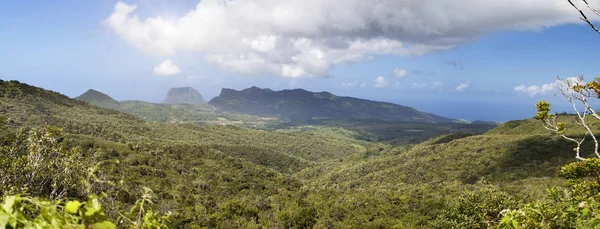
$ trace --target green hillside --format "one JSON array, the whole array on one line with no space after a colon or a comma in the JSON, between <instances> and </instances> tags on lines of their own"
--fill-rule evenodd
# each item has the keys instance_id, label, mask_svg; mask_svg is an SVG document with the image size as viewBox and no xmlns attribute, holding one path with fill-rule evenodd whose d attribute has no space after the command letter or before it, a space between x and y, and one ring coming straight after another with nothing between
<instances>
[{"instance_id":1,"label":"green hillside","mask_svg":"<svg viewBox=\"0 0 600 229\"><path fill-rule=\"evenodd\" d=\"M295 121L303 121L317 119L375 119L387 121L415 122L428 123L450 123L459 121L419 111L412 108L391 103L379 102L349 97L340 97L327 92L321 92L315 93L300 89L291 90L275 91L268 89L261 89L257 87L253 87L240 91L229 89L223 89L218 97L213 98L209 103L224 110L228 111L262 116L273 117Z\"/></svg>"},{"instance_id":2,"label":"green hillside","mask_svg":"<svg viewBox=\"0 0 600 229\"><path fill-rule=\"evenodd\" d=\"M155 197L153 209L163 215L170 211L170 228L452 228L450 218L457 217L471 228L485 228L499 223L498 217L502 209L521 207L533 200L545 201L547 188L566 186L566 182L557 172L562 165L575 161L571 144L546 132L533 120L507 122L483 134L454 133L434 138L413 146L368 142L357 129L328 126L298 131L287 129L262 131L233 126L209 126L190 123L166 124L146 121L133 115L102 108L49 91L13 81L0 81L0 116L9 117L8 129L1 133L0 153L5 159L14 156L14 150L36 150L18 145L19 139L28 144L37 143L31 139L54 136L51 132L23 137L19 128L40 128L47 124L64 128L65 136L48 142L59 145L58 149L82 148L80 164L119 159L119 163L102 164L99 170L103 179L112 181L111 185L94 186L108 196L102 200L108 218L117 223L118 212L126 211L142 195L143 186L152 189ZM12 194L37 195L46 193L27 189L23 192L14 193L19 184L9 188L2 183L0 192L3 196ZM5 166L0 172L20 171L17 163L1 159L0 164ZM67 198L82 199L80 187L70 187ZM485 213L463 213L474 209L487 209ZM580 130L572 128L570 134L583 134ZM585 144L584 151L589 152L591 145ZM459 204L472 204L474 207L463 207Z\"/></svg>"},{"instance_id":3,"label":"green hillside","mask_svg":"<svg viewBox=\"0 0 600 229\"><path fill-rule=\"evenodd\" d=\"M370 119L342 119L338 120L314 120L298 122L275 123L267 126L273 129L284 129L294 131L310 132L314 129L329 128L342 128L350 131L355 132L354 138L371 142L381 142L398 145L415 144L420 143L439 136L453 133L462 134L482 134L497 126L497 124L487 123L473 123L469 124L465 123L412 123L393 121L386 121Z\"/></svg>"}]
</instances>

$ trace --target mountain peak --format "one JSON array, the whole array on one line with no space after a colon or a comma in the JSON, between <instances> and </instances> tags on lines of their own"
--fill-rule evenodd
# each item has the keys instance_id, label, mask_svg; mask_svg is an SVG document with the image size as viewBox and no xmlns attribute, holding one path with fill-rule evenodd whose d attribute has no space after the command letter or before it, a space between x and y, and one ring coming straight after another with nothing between
<instances>
[{"instance_id":1,"label":"mountain peak","mask_svg":"<svg viewBox=\"0 0 600 229\"><path fill-rule=\"evenodd\" d=\"M118 102L106 94L99 91L93 89L89 89L84 93L74 99L90 102L94 101L103 102Z\"/></svg>"},{"instance_id":2,"label":"mountain peak","mask_svg":"<svg viewBox=\"0 0 600 229\"><path fill-rule=\"evenodd\" d=\"M97 106L102 107L113 109L119 106L119 102L113 99L113 98L106 94L99 91L93 89L89 89L89 90L74 99L84 101Z\"/></svg>"},{"instance_id":3,"label":"mountain peak","mask_svg":"<svg viewBox=\"0 0 600 229\"><path fill-rule=\"evenodd\" d=\"M164 103L169 104L204 104L205 102L203 99L202 95L195 89L191 87L179 87L175 88L171 88L168 92L165 100Z\"/></svg>"}]
</instances>

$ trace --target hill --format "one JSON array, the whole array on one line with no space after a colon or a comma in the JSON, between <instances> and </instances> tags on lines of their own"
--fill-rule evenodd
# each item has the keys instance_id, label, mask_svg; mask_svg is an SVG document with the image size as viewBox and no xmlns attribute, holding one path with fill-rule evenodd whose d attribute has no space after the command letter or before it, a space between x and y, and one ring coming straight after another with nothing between
<instances>
[{"instance_id":1,"label":"hill","mask_svg":"<svg viewBox=\"0 0 600 229\"><path fill-rule=\"evenodd\" d=\"M172 228L431 228L437 216L448 213L457 200L475 201L476 209L488 208L490 199L504 197L519 200L519 204L534 200L543 200L547 188L564 185L566 180L556 176L559 166L575 160L569 143L544 131L536 120L524 120L505 123L484 134L455 133L435 138L413 146L373 143L361 139L356 129L328 126L307 131L274 130L264 131L231 126L202 126L189 123L169 125L147 121L132 115L91 105L54 92L13 81L0 81L0 115L9 117L10 132L22 128L37 127L47 124L63 127L68 134L62 141L65 147L82 146L87 158L106 160L119 159L119 164L103 165L103 178L124 182L108 191L111 197L105 201L106 206L125 209L133 204L142 187L150 187L156 195L155 210L162 212L172 211ZM507 205L499 205L490 210L495 216ZM570 128L568 134L583 134L580 128ZM8 138L2 135L0 144L5 144ZM600 126L596 123L591 123L597 130ZM466 198L464 193L476 193ZM587 144L583 147L587 150L592 146ZM567 121L571 117L559 117ZM355 125L364 125L357 120Z\"/></svg>"},{"instance_id":2,"label":"hill","mask_svg":"<svg viewBox=\"0 0 600 229\"><path fill-rule=\"evenodd\" d=\"M451 123L460 121L418 111L412 108L391 103L379 102L349 97L340 97L327 92L320 92L316 93L307 91L302 89L275 91L268 89L261 89L257 87L252 87L241 91L223 88L219 96L218 96L209 101L210 104L224 110L233 112L272 117L277 117L294 121L302 121L316 119L348 119L352 118L361 119L375 119L387 121L415 122L424 123Z\"/></svg>"},{"instance_id":3,"label":"hill","mask_svg":"<svg viewBox=\"0 0 600 229\"><path fill-rule=\"evenodd\" d=\"M110 109L118 109L119 107L119 102L115 100L111 97L101 92L91 89L89 89L89 90L77 97L75 99L88 102L88 103L92 104Z\"/></svg>"},{"instance_id":4,"label":"hill","mask_svg":"<svg viewBox=\"0 0 600 229\"><path fill-rule=\"evenodd\" d=\"M201 93L197 91L197 90L190 87L181 87L179 88L171 88L168 92L166 97L163 103L168 104L202 104L206 103L202 97Z\"/></svg>"},{"instance_id":5,"label":"hill","mask_svg":"<svg viewBox=\"0 0 600 229\"><path fill-rule=\"evenodd\" d=\"M271 129L286 129L292 131L312 132L313 130L318 131L323 128L341 128L351 131L355 133L354 138L371 142L382 142L396 145L417 144L439 136L453 133L465 135L482 134L496 127L498 124L486 123L414 123L391 121L385 121L373 119L339 119L337 120L314 120L295 122L276 123L267 125Z\"/></svg>"},{"instance_id":6,"label":"hill","mask_svg":"<svg viewBox=\"0 0 600 229\"><path fill-rule=\"evenodd\" d=\"M200 123L225 125L225 124L246 126L265 125L264 121L250 115L232 113L222 111L204 102L200 103L201 97L198 92L199 98L193 99L195 94L194 89L188 88L183 88L182 90L174 89L170 90L168 100L175 104L161 104L142 101L117 101L104 93L91 89L74 99L84 101L99 107L115 110L134 115L145 120L150 121L175 124L176 123ZM182 101L177 103L173 101Z\"/></svg>"}]
</instances>

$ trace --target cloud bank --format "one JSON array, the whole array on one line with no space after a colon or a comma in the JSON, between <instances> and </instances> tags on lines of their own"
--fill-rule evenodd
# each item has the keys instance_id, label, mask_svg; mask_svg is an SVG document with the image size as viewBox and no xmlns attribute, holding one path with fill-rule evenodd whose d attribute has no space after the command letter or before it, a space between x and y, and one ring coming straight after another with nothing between
<instances>
[{"instance_id":1,"label":"cloud bank","mask_svg":"<svg viewBox=\"0 0 600 229\"><path fill-rule=\"evenodd\" d=\"M396 77L400 79L401 79L407 76L408 74L408 73L406 69L395 68L393 72Z\"/></svg>"},{"instance_id":2,"label":"cloud bank","mask_svg":"<svg viewBox=\"0 0 600 229\"><path fill-rule=\"evenodd\" d=\"M541 86L536 85L526 86L523 84L519 85L514 88L514 91L519 93L522 94L527 95L531 97L535 96L539 94L546 94L549 92L553 91L554 89L557 85L557 83L552 83L550 84L544 84Z\"/></svg>"},{"instance_id":3,"label":"cloud bank","mask_svg":"<svg viewBox=\"0 0 600 229\"><path fill-rule=\"evenodd\" d=\"M324 76L333 65L359 60L380 54L403 56L421 55L451 49L462 44L472 42L480 36L493 31L513 29L526 30L577 22L578 14L563 0L428 0L369 0L305 0L301 1L259 0L248 1L234 0L203 0L198 3L195 9L175 20L168 20L162 17L139 18L135 13L137 6L119 2L115 5L113 13L103 21L110 30L133 46L149 54L162 57L174 56L179 52L197 52L208 62L237 73L246 74L272 74L285 77Z\"/></svg>"},{"instance_id":4,"label":"cloud bank","mask_svg":"<svg viewBox=\"0 0 600 229\"><path fill-rule=\"evenodd\" d=\"M173 61L169 59L167 59L154 68L153 73L156 75L160 75L167 76L176 75L180 73L181 73L181 69L176 65L175 65Z\"/></svg>"}]
</instances>

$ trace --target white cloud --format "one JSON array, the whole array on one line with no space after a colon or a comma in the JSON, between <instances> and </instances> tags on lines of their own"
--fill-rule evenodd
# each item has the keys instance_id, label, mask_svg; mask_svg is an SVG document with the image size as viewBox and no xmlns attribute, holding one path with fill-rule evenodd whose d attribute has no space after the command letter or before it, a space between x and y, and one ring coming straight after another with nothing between
<instances>
[{"instance_id":1,"label":"white cloud","mask_svg":"<svg viewBox=\"0 0 600 229\"><path fill-rule=\"evenodd\" d=\"M442 90L444 86L444 83L440 81L434 81L436 82L428 83L413 83L411 87L413 89L425 89L438 90Z\"/></svg>"},{"instance_id":2,"label":"white cloud","mask_svg":"<svg viewBox=\"0 0 600 229\"><path fill-rule=\"evenodd\" d=\"M422 89L427 87L429 85L425 83L413 83L411 87L411 88L416 89Z\"/></svg>"},{"instance_id":3,"label":"white cloud","mask_svg":"<svg viewBox=\"0 0 600 229\"><path fill-rule=\"evenodd\" d=\"M518 92L518 93L527 95L532 97L537 95L540 94L546 94L551 91L557 86L556 83L552 83L548 84L544 84L541 86L536 85L526 86L524 84L514 87L514 91Z\"/></svg>"},{"instance_id":4,"label":"white cloud","mask_svg":"<svg viewBox=\"0 0 600 229\"><path fill-rule=\"evenodd\" d=\"M131 45L152 55L171 56L181 52L198 52L209 62L237 73L252 74L271 73L287 77L314 76L325 76L330 67L337 64L364 59L376 54L406 56L421 55L451 49L459 45L474 41L480 36L494 31L515 29L522 30L537 29L567 23L580 23L576 12L563 0L431 0L427 1L417 0L332 0L328 1L318 0L291 1L269 0L243 1L239 0L202 0L186 14L173 20L158 16L140 19L135 13L137 6L118 2L110 16L104 20L105 25Z\"/></svg>"},{"instance_id":5,"label":"white cloud","mask_svg":"<svg viewBox=\"0 0 600 229\"><path fill-rule=\"evenodd\" d=\"M469 81L462 83L455 88L456 91L460 91L461 92L470 87L470 81Z\"/></svg>"},{"instance_id":6,"label":"white cloud","mask_svg":"<svg viewBox=\"0 0 600 229\"><path fill-rule=\"evenodd\" d=\"M388 87L390 83L383 77L382 76L378 76L375 81L375 83L374 87L377 88L383 88Z\"/></svg>"},{"instance_id":7,"label":"white cloud","mask_svg":"<svg viewBox=\"0 0 600 229\"><path fill-rule=\"evenodd\" d=\"M358 81L355 81L351 82L344 82L339 86L342 88L353 88L357 86L358 84L359 86L359 82Z\"/></svg>"},{"instance_id":8,"label":"white cloud","mask_svg":"<svg viewBox=\"0 0 600 229\"><path fill-rule=\"evenodd\" d=\"M444 84L444 83L440 81L436 81L435 83L434 81L430 87L432 89L437 89L439 90L443 88Z\"/></svg>"},{"instance_id":9,"label":"white cloud","mask_svg":"<svg viewBox=\"0 0 600 229\"><path fill-rule=\"evenodd\" d=\"M403 69L395 68L393 72L396 77L401 79L407 76L407 74L408 74L406 69Z\"/></svg>"},{"instance_id":10,"label":"white cloud","mask_svg":"<svg viewBox=\"0 0 600 229\"><path fill-rule=\"evenodd\" d=\"M154 68L153 73L156 75L163 75L168 76L175 75L181 73L181 69L176 65L174 64L172 60L168 59L167 59Z\"/></svg>"}]
</instances>

